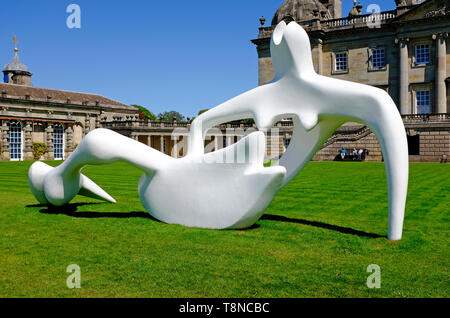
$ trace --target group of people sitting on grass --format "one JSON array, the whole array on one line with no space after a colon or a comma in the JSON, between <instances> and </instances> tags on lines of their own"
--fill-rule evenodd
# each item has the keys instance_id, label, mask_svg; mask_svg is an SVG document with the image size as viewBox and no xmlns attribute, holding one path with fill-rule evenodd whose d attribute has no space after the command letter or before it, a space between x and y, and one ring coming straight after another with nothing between
<instances>
[{"instance_id":1,"label":"group of people sitting on grass","mask_svg":"<svg viewBox=\"0 0 450 318\"><path fill-rule=\"evenodd\" d=\"M345 160L354 160L361 161L366 158L365 157L366 153L368 156L369 152L367 149L360 149L358 150L355 148L354 147L350 154L343 146L340 150L338 150L340 154L340 160L344 161Z\"/></svg>"}]
</instances>

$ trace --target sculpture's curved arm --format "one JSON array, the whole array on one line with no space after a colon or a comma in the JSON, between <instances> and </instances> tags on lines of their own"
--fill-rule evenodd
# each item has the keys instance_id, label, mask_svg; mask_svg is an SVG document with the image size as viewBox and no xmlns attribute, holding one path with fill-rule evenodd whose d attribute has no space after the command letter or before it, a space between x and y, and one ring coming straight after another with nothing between
<instances>
[{"instance_id":1,"label":"sculpture's curved arm","mask_svg":"<svg viewBox=\"0 0 450 318\"><path fill-rule=\"evenodd\" d=\"M111 130L99 128L92 131L86 135L70 157L62 164L59 167L67 173L77 172L86 165L101 165L111 163L120 160L127 162L133 165L147 173L151 173L162 168L176 159L169 156L142 143L124 136Z\"/></svg>"},{"instance_id":2,"label":"sculpture's curved arm","mask_svg":"<svg viewBox=\"0 0 450 318\"><path fill-rule=\"evenodd\" d=\"M302 126L295 123L293 137L287 151L279 161L279 164L285 167L287 172L283 185L287 184L305 165L339 126L345 122L354 121L367 125L376 136L381 147L386 167L389 201L389 222L388 237L392 240L397 240L401 238L407 192L408 178L408 148L405 130L402 119L394 102L386 92L380 89L356 83L318 76L310 78L306 85L308 90L314 91L316 96L322 96L322 100L317 102L317 111L319 118L318 124L311 131L306 131Z\"/></svg>"},{"instance_id":3,"label":"sculpture's curved arm","mask_svg":"<svg viewBox=\"0 0 450 318\"><path fill-rule=\"evenodd\" d=\"M59 166L55 168L47 168L42 170L43 163L37 162L30 168L29 179L30 185L37 198L43 203L48 202L56 206L60 206L68 203L78 194L106 200L112 202L116 202L98 186L79 172L87 165L102 165L114 162L120 160L130 163L150 175L176 160L160 152L137 141L133 140L107 129L96 129L86 135L71 156Z\"/></svg>"},{"instance_id":4,"label":"sculpture's curved arm","mask_svg":"<svg viewBox=\"0 0 450 318\"><path fill-rule=\"evenodd\" d=\"M258 87L229 100L222 104L207 111L196 118L192 123L190 129L189 140L188 155L204 155L204 134L211 128L222 123L243 119L254 118L258 127L265 125L263 122L263 118L261 113L256 111L258 107L264 100L264 96L269 95L272 88L270 84Z\"/></svg>"}]
</instances>

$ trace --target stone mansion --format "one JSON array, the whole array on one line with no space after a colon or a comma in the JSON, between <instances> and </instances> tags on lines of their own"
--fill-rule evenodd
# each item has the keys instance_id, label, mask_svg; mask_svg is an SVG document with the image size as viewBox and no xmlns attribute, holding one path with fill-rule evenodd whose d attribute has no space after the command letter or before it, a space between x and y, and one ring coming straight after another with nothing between
<instances>
[{"instance_id":1,"label":"stone mansion","mask_svg":"<svg viewBox=\"0 0 450 318\"><path fill-rule=\"evenodd\" d=\"M387 91L396 103L403 118L408 137L410 161L440 161L443 155L450 156L450 95L450 48L447 44L450 27L450 0L428 0L424 1L404 0L396 0L396 9L375 14L363 14L363 7L355 1L354 6L345 18L341 16L341 0L286 0L275 14L270 26L265 26L266 21L264 17L260 19L259 38L252 40L258 51L259 84L262 85L272 80L274 75L270 54L270 39L275 26L281 21L297 21L310 35L314 66L317 73L322 75L371 85ZM375 137L368 128L360 125L347 124L342 127L336 133L315 156L315 160L332 160L340 147L372 150L368 160L382 160L381 151ZM289 139L289 133L284 137Z\"/></svg>"},{"instance_id":2,"label":"stone mansion","mask_svg":"<svg viewBox=\"0 0 450 318\"><path fill-rule=\"evenodd\" d=\"M310 36L314 66L319 74L375 86L387 91L396 103L403 118L407 134L411 161L438 162L450 154L450 57L450 48L447 44L450 27L450 0L428 0L424 1L396 0L396 9L375 14L363 14L363 7L355 2L353 7L346 17L342 17L341 0L286 0L276 12L270 25L266 25L266 18L261 18L258 38L252 40L257 48L260 85L270 82L274 77L270 54L270 37L277 23L281 21L295 21L304 27ZM3 68L4 83L0 85L0 160L65 159L90 130L101 127L111 129L174 156L184 156L186 149L186 135L189 129L189 123L149 121L144 118L137 108L98 95L35 87L31 85L32 74L20 60L17 47L12 61ZM367 127L353 123L347 123L338 130L315 156L313 160L333 160L341 147L370 150L366 160L382 161L381 151L374 135ZM237 141L249 129L256 129L251 122L244 121L224 124L215 128L222 137L215 137L213 132L207 138L207 150L219 149ZM292 121L285 120L276 124L273 132L268 134L267 159L277 159L288 146L292 131Z\"/></svg>"}]
</instances>

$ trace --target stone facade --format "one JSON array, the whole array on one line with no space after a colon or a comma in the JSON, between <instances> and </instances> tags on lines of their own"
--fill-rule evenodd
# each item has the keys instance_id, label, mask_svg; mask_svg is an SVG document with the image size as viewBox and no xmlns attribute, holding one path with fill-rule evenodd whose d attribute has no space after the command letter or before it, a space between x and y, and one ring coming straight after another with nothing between
<instances>
[{"instance_id":1,"label":"stone facade","mask_svg":"<svg viewBox=\"0 0 450 318\"><path fill-rule=\"evenodd\" d=\"M135 108L97 95L39 88L29 86L12 84L0 84L0 112L1 134L1 160L29 160L34 159L33 144L45 144L47 149L40 159L50 160L67 158L72 152L76 145L80 143L83 136L93 129L101 127L101 122L112 120L118 117L139 118L139 111ZM62 144L58 145L59 150L56 158L54 140L56 127L62 127ZM11 125L16 129L20 127L19 133L13 134L11 130ZM11 156L12 149L19 154Z\"/></svg>"},{"instance_id":2,"label":"stone facade","mask_svg":"<svg viewBox=\"0 0 450 318\"><path fill-rule=\"evenodd\" d=\"M287 0L275 14L273 22L295 20L303 26L310 35L314 67L319 74L375 86L387 91L396 103L403 118L408 138L411 161L439 162L450 156L450 102L449 97L450 47L447 43L450 27L449 0L430 0L417 4L411 0L397 1L397 9L381 13L375 16L361 15L362 6L356 4L348 16L341 19L341 0ZM186 155L189 123L146 121L137 109L98 95L31 87L31 72L19 60L16 47L15 58L4 68L5 84L0 84L0 140L1 160L33 160L33 145L44 144L48 150L39 158L49 160L67 158L84 136L93 129L101 127L108 128L175 157ZM353 123L348 123L339 128L312 160L334 160L342 147L350 150L354 148L368 150L367 161L381 161L383 157L375 136L367 127ZM257 128L247 121L222 124L208 132L205 144L205 151L217 150L236 142ZM251 41L257 46L259 74L258 82L261 86L271 81L274 77L270 54L270 38L275 25L267 26L261 25L258 38ZM277 160L289 146L293 123L287 119L276 124L267 134L266 160ZM62 132L63 144L55 137Z\"/></svg>"},{"instance_id":3,"label":"stone facade","mask_svg":"<svg viewBox=\"0 0 450 318\"><path fill-rule=\"evenodd\" d=\"M432 131L439 139L449 133L450 93L449 77L450 71L450 47L447 43L450 29L450 0L428 0L421 3L414 1L397 1L397 9L390 11L382 12L376 15L361 15L362 5L357 4L346 18L329 18L314 11L307 13L303 12L304 19L298 19L295 11L281 10L285 8L295 8L297 1L287 0L275 15L274 21L295 21L303 26L310 36L314 67L317 73L322 75L374 86L387 91L396 103L404 121L411 148L419 151L410 151L411 161L440 161L441 157L450 155L448 145L441 147L446 141L436 143L425 133ZM381 151L375 137L369 130L366 136L357 135L360 129L357 125L350 129L348 125L338 131L314 158L316 160L333 160L341 147L369 149L368 160L382 160ZM269 83L274 77L270 54L270 39L276 24L269 26L260 26L258 38L251 41L257 46L259 73L258 85ZM307 11L311 4L300 9ZM309 0L317 4L318 0ZM423 126L418 126L417 119Z\"/></svg>"}]
</instances>

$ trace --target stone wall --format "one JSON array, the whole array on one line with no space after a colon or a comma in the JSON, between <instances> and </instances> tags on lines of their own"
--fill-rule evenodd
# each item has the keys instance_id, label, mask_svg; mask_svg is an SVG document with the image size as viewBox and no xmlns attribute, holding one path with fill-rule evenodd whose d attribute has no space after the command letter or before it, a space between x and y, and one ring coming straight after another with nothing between
<instances>
[{"instance_id":1,"label":"stone wall","mask_svg":"<svg viewBox=\"0 0 450 318\"><path fill-rule=\"evenodd\" d=\"M339 129L329 140L322 149L318 151L312 160L315 161L333 161L339 154L339 149L344 148L350 152L353 148L360 149L366 149L370 152L366 157L366 161L382 161L382 154L380 145L378 144L376 136L366 127L359 125L352 126L347 126L346 129Z\"/></svg>"},{"instance_id":2,"label":"stone wall","mask_svg":"<svg viewBox=\"0 0 450 318\"><path fill-rule=\"evenodd\" d=\"M440 161L443 155L447 155L448 158L450 158L450 131L437 128L427 128L417 132L420 136L420 156L410 156L410 161L438 162Z\"/></svg>"},{"instance_id":3,"label":"stone wall","mask_svg":"<svg viewBox=\"0 0 450 318\"><path fill-rule=\"evenodd\" d=\"M409 158L410 162L440 162L444 154L450 159L450 128L444 125L441 127L437 126L431 127L424 126L411 128L407 127L406 132L408 136L410 147L410 154ZM332 161L338 156L339 152L342 147L350 151L354 148L359 149L368 149L370 154L366 156L366 161L383 161L381 149L376 137L368 128L362 129L356 125L352 131L351 127L344 130L340 129L335 134L313 158L314 161ZM418 135L418 144L414 144L413 137ZM417 147L418 152L415 154L415 147Z\"/></svg>"}]
</instances>

